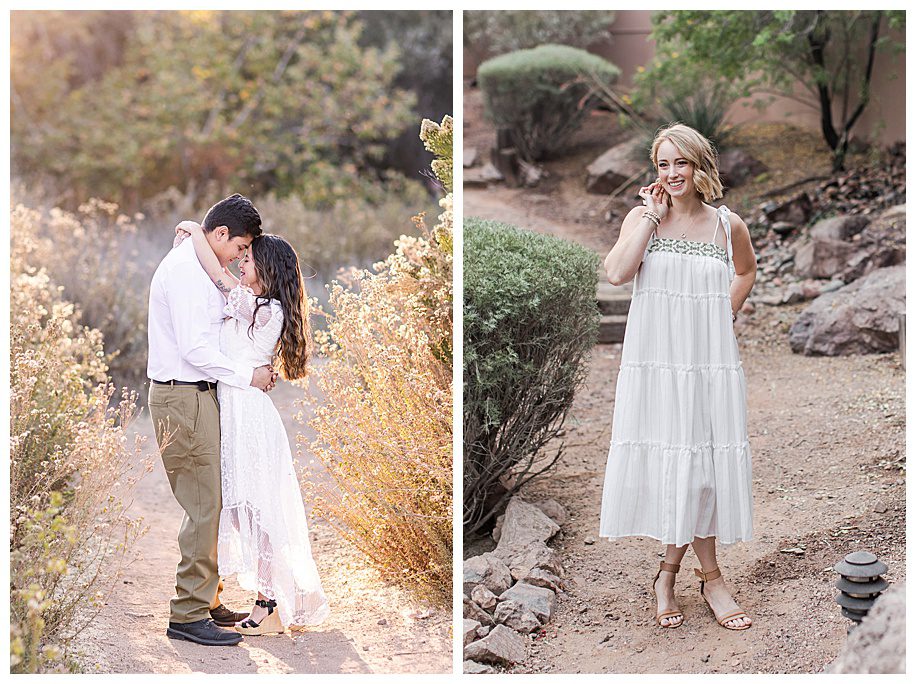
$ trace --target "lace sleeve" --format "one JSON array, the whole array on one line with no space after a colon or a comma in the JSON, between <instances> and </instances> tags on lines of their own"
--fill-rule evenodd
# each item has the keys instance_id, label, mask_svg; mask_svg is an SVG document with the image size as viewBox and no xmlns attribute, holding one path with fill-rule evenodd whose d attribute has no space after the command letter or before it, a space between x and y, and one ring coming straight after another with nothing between
<instances>
[{"instance_id":1,"label":"lace sleeve","mask_svg":"<svg viewBox=\"0 0 916 684\"><path fill-rule=\"evenodd\" d=\"M278 302L272 300L269 305L265 305L258 313L258 321L262 318L261 311L269 311L266 322L262 325L256 323L254 330L254 342L256 350L261 354L264 359L272 359L276 351L278 342L282 331L284 319L282 309Z\"/></svg>"},{"instance_id":2,"label":"lace sleeve","mask_svg":"<svg viewBox=\"0 0 916 684\"><path fill-rule=\"evenodd\" d=\"M270 321L274 312L273 304L262 299L262 305L258 308L258 299L251 289L240 284L230 291L223 311L225 315L250 324L254 319L255 329L264 328Z\"/></svg>"}]
</instances>

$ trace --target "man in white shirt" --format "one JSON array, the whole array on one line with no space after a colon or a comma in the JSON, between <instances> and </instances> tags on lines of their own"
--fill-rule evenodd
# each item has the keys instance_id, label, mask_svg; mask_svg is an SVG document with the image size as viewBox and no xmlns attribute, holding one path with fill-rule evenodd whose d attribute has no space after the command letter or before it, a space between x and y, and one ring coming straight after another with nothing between
<instances>
[{"instance_id":1,"label":"man in white shirt","mask_svg":"<svg viewBox=\"0 0 916 684\"><path fill-rule=\"evenodd\" d=\"M152 278L149 305L149 406L160 452L173 493L186 513L179 534L181 557L176 576L176 595L171 601L167 636L207 645L235 645L243 638L238 632L222 629L217 625L230 626L247 615L230 611L219 602L220 581L217 562L218 529L221 507L220 428L216 381L239 387L254 386L269 392L277 378L271 366L252 368L230 359L219 351L219 335L225 299L200 265L190 240L185 240L164 257ZM241 256L261 231L259 213L247 198L235 194L213 205L202 222L207 239L224 268Z\"/></svg>"}]
</instances>

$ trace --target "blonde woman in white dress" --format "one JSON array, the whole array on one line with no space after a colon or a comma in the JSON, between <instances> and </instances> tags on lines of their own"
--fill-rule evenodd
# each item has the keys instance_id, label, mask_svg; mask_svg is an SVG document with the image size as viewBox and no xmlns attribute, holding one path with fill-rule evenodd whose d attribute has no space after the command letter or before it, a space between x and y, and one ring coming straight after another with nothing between
<instances>
[{"instance_id":1,"label":"blonde woman in white dress","mask_svg":"<svg viewBox=\"0 0 916 684\"><path fill-rule=\"evenodd\" d=\"M716 545L752 539L751 459L746 422L746 386L733 329L734 320L754 285L757 263L747 225L724 206L717 209L707 203L723 196L715 152L709 141L689 126L674 124L658 132L650 152L659 178L639 192L644 204L633 208L624 219L617 242L604 261L608 280L615 285L635 281L617 383L612 435L602 501L600 535L605 537L648 536L665 544L665 557L651 586L657 598L656 624L671 629L684 623L674 595L675 578L689 544L700 562L700 591L721 626L735 631L749 628L752 620L733 600L718 567Z\"/></svg>"}]
</instances>

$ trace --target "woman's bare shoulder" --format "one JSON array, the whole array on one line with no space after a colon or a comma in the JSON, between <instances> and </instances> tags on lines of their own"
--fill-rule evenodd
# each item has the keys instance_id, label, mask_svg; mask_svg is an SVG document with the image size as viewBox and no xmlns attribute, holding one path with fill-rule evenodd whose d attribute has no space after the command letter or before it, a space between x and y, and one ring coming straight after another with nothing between
<instances>
[{"instance_id":1,"label":"woman's bare shoulder","mask_svg":"<svg viewBox=\"0 0 916 684\"><path fill-rule=\"evenodd\" d=\"M742 218L736 213L729 210L729 222L733 230L737 228L739 230L746 232L748 232L748 228L746 224Z\"/></svg>"}]
</instances>

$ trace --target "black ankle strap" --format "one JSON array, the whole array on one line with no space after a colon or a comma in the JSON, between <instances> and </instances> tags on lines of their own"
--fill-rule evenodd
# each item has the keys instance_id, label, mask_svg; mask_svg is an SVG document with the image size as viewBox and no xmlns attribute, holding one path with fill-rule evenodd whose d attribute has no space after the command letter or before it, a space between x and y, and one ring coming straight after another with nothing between
<instances>
[{"instance_id":1,"label":"black ankle strap","mask_svg":"<svg viewBox=\"0 0 916 684\"><path fill-rule=\"evenodd\" d=\"M272 599L268 599L264 600L259 599L255 601L255 605L267 609L271 612L273 611L271 609L278 607L276 601Z\"/></svg>"}]
</instances>

